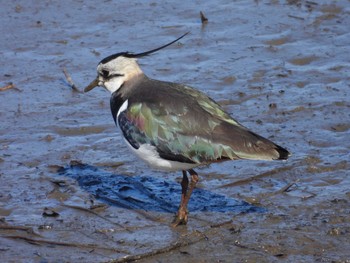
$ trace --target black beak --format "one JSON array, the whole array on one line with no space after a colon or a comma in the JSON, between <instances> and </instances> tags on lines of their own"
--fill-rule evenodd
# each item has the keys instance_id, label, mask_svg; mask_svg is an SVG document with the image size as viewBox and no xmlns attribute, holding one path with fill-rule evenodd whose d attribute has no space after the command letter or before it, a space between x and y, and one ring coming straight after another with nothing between
<instances>
[{"instance_id":1,"label":"black beak","mask_svg":"<svg viewBox=\"0 0 350 263\"><path fill-rule=\"evenodd\" d=\"M97 87L99 82L98 77L92 81L88 86L84 88L84 92L88 92L96 87Z\"/></svg>"}]
</instances>

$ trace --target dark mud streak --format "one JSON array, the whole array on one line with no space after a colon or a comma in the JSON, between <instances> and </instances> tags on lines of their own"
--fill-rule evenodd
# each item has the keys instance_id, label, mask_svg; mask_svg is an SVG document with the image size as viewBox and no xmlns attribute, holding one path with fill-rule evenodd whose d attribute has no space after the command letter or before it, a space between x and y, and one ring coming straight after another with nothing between
<instances>
[{"instance_id":1,"label":"dark mud streak","mask_svg":"<svg viewBox=\"0 0 350 263\"><path fill-rule=\"evenodd\" d=\"M116 252L121 253L127 254L128 252L116 248L112 248L104 246L98 246L94 244L87 244L77 243L63 242L51 240L41 239L36 239L28 237L16 235L3 235L0 237L12 239L17 239L25 241L31 244L41 245L54 245L68 247L73 247L86 249L90 249L108 250Z\"/></svg>"},{"instance_id":2,"label":"dark mud streak","mask_svg":"<svg viewBox=\"0 0 350 263\"><path fill-rule=\"evenodd\" d=\"M291 166L283 166L270 171L265 172L261 174L247 178L237 181L223 185L217 188L235 187L234 186L244 185L250 183L255 180L271 176L285 171L289 171L296 167L293 165Z\"/></svg>"},{"instance_id":3,"label":"dark mud streak","mask_svg":"<svg viewBox=\"0 0 350 263\"><path fill-rule=\"evenodd\" d=\"M103 216L96 212L89 209L83 207L70 205L64 204L61 205L72 209L76 209L87 213L92 214L110 223L119 227L124 230L131 232L131 231L121 224L115 222L111 220L110 219Z\"/></svg>"},{"instance_id":4,"label":"dark mud streak","mask_svg":"<svg viewBox=\"0 0 350 263\"><path fill-rule=\"evenodd\" d=\"M204 233L199 236L201 237L197 237L193 238L187 236L181 240L180 240L173 244L166 246L162 248L150 251L142 254L125 256L119 259L113 260L107 262L114 263L119 263L132 262L144 259L150 258L150 257L173 252L181 248L187 247L195 244L206 239L207 238Z\"/></svg>"}]
</instances>

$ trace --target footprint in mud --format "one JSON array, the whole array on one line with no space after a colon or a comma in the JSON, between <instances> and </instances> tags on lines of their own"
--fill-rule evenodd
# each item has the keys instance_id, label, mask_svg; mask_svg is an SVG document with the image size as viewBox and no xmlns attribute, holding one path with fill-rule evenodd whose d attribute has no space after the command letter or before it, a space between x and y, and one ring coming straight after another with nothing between
<instances>
[{"instance_id":1,"label":"footprint in mud","mask_svg":"<svg viewBox=\"0 0 350 263\"><path fill-rule=\"evenodd\" d=\"M181 188L179 184L175 182L168 182L156 177L140 176L127 176L115 174L102 170L96 167L80 163L74 163L66 167L62 168L57 172L61 176L66 176L75 179L83 189L92 194L97 198L111 205L117 206L129 209L138 209L149 211L176 213L180 200L181 192ZM194 190L189 206L190 211L228 212L236 214L244 212L262 212L266 209L255 206L243 201L230 198L202 189L198 188Z\"/></svg>"}]
</instances>

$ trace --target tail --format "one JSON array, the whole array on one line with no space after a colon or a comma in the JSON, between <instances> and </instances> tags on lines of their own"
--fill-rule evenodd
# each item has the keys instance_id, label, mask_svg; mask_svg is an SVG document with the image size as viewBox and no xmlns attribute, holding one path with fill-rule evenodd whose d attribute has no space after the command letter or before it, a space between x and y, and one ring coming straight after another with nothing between
<instances>
[{"instance_id":1,"label":"tail","mask_svg":"<svg viewBox=\"0 0 350 263\"><path fill-rule=\"evenodd\" d=\"M231 154L241 159L256 160L287 160L290 155L291 155L289 151L284 148L265 138L255 133L248 130L236 130L232 131L231 129L231 137L226 138L227 144L230 145Z\"/></svg>"},{"instance_id":2,"label":"tail","mask_svg":"<svg viewBox=\"0 0 350 263\"><path fill-rule=\"evenodd\" d=\"M279 156L273 160L287 160L291 154L289 151L284 148L280 146L275 144L275 150L278 152Z\"/></svg>"},{"instance_id":3,"label":"tail","mask_svg":"<svg viewBox=\"0 0 350 263\"><path fill-rule=\"evenodd\" d=\"M217 127L212 135L212 142L221 145L227 145L228 147L224 149L221 154L220 158L236 159L259 160L286 160L291 155L289 151L273 142L272 141L257 134L240 125L234 125L227 123L223 123Z\"/></svg>"},{"instance_id":4,"label":"tail","mask_svg":"<svg viewBox=\"0 0 350 263\"><path fill-rule=\"evenodd\" d=\"M249 148L251 149L246 149L247 153L249 150L253 152L252 156L251 157L253 158L246 158L249 159L272 160L287 160L291 154L289 151L282 147L276 144L270 140L263 137L253 132L249 131L247 132L250 133L251 137L249 139L253 146Z\"/></svg>"}]
</instances>

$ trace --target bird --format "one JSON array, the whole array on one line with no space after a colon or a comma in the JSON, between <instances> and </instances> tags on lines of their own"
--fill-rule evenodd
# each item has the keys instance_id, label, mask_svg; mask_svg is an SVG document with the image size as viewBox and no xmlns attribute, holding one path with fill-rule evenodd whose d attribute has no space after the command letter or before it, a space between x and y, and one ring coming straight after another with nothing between
<instances>
[{"instance_id":1,"label":"bird","mask_svg":"<svg viewBox=\"0 0 350 263\"><path fill-rule=\"evenodd\" d=\"M200 179L194 168L230 160L286 160L291 155L288 150L261 136L251 131L233 118L216 102L204 93L187 85L153 79L146 76L138 64L138 60L167 47L180 40L190 32L187 32L175 40L160 47L140 53L127 52L119 52L106 57L99 62L97 68L97 76L83 91L88 92L99 85L111 93L110 102L111 112L115 123L119 128L128 147L133 153L148 164L151 168L169 172L182 171L180 205L172 223L174 227L187 224L189 211L187 207L192 193ZM187 174L191 176L189 181Z\"/></svg>"}]
</instances>

